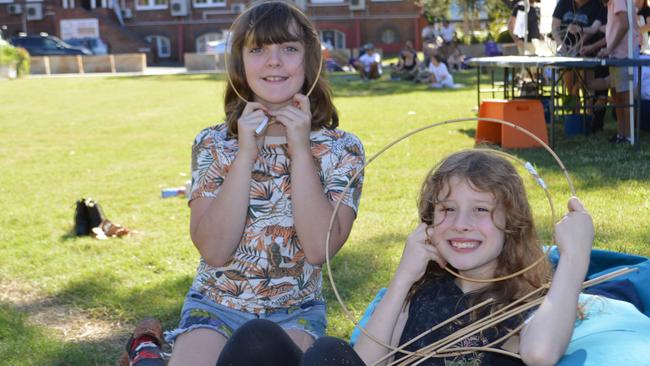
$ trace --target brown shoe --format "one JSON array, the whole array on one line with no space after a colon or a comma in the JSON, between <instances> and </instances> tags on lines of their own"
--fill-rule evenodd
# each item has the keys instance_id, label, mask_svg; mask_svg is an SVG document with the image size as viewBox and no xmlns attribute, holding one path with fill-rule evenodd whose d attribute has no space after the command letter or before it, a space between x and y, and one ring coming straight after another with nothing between
<instances>
[{"instance_id":1,"label":"brown shoe","mask_svg":"<svg viewBox=\"0 0 650 366\"><path fill-rule=\"evenodd\" d=\"M103 220L100 226L99 226L106 236L111 237L121 237L129 234L129 229L121 225L112 223L110 220Z\"/></svg>"},{"instance_id":2,"label":"brown shoe","mask_svg":"<svg viewBox=\"0 0 650 366\"><path fill-rule=\"evenodd\" d=\"M162 348L165 343L163 336L162 326L159 320L151 317L148 317L141 320L136 326L134 331L126 345L126 351L121 356L117 363L117 366L130 366L129 351L131 350L133 341L145 335L149 336L155 339L155 343Z\"/></svg>"}]
</instances>

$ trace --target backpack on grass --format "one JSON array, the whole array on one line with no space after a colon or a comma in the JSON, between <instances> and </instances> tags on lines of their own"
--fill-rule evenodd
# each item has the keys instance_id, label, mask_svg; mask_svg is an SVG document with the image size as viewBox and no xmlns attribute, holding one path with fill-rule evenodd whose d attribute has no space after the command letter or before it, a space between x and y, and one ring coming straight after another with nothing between
<instances>
[{"instance_id":1,"label":"backpack on grass","mask_svg":"<svg viewBox=\"0 0 650 366\"><path fill-rule=\"evenodd\" d=\"M100 204L90 198L82 198L76 202L74 229L75 235L80 236L89 235L94 227L99 227L106 218Z\"/></svg>"}]
</instances>

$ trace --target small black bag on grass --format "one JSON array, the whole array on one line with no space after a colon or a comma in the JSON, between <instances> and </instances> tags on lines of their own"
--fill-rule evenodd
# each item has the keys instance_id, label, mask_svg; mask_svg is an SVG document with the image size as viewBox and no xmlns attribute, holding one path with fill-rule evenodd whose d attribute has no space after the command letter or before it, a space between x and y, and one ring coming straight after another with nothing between
<instances>
[{"instance_id":1,"label":"small black bag on grass","mask_svg":"<svg viewBox=\"0 0 650 366\"><path fill-rule=\"evenodd\" d=\"M89 198L82 198L76 202L75 218L74 231L75 235L80 236L89 235L92 229L101 225L102 221L107 220L99 203Z\"/></svg>"}]
</instances>

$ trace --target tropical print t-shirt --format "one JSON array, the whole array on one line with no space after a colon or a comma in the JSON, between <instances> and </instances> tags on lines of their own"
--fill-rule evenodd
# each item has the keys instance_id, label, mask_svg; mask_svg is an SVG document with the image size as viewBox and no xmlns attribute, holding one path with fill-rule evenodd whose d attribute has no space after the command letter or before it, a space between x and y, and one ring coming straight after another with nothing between
<instances>
[{"instance_id":1,"label":"tropical print t-shirt","mask_svg":"<svg viewBox=\"0 0 650 366\"><path fill-rule=\"evenodd\" d=\"M283 143L264 143L254 164L250 192L250 202L244 232L230 262L221 267L210 266L201 258L192 287L216 303L251 313L264 313L279 308L288 308L310 300L322 300L321 289L322 282L321 267L308 263L294 227L291 196L290 158L288 154L288 145ZM339 130L321 129L310 133L311 150L324 193L331 202L339 201L357 212L362 188L362 173L358 176L346 192L345 187L364 166L364 149L358 138L352 134ZM192 186L190 199L201 197L216 197L239 149L237 138L227 138L227 128L224 124L202 130L196 138L192 150Z\"/></svg>"}]
</instances>

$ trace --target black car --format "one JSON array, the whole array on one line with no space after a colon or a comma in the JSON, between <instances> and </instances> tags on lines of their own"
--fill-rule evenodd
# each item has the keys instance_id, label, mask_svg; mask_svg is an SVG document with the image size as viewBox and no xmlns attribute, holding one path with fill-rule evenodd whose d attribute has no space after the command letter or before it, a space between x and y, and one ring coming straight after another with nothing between
<instances>
[{"instance_id":1,"label":"black car","mask_svg":"<svg viewBox=\"0 0 650 366\"><path fill-rule=\"evenodd\" d=\"M71 55L91 55L92 53L88 49L81 47L73 47L62 41L56 37L48 35L22 35L11 38L10 43L17 47L25 48L31 56Z\"/></svg>"}]
</instances>

